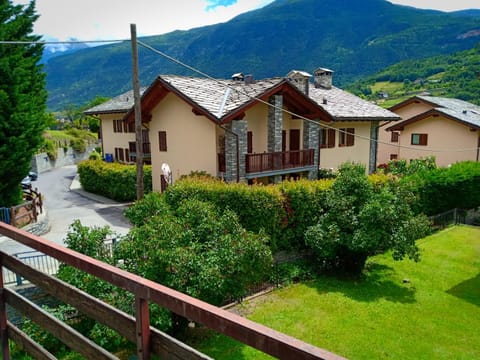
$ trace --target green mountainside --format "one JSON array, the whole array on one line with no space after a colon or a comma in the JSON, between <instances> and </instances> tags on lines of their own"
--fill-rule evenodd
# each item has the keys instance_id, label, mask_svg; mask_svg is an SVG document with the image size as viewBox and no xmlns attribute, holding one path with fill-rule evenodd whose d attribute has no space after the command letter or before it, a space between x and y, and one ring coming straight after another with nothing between
<instances>
[{"instance_id":1,"label":"green mountainside","mask_svg":"<svg viewBox=\"0 0 480 360\"><path fill-rule=\"evenodd\" d=\"M451 55L442 55L420 60L407 60L391 66L376 74L357 81L347 87L348 90L367 99L374 100L386 107L390 106L416 94L427 92L434 96L453 97L480 105L480 43L472 49L455 53Z\"/></svg>"},{"instance_id":2,"label":"green mountainside","mask_svg":"<svg viewBox=\"0 0 480 360\"><path fill-rule=\"evenodd\" d=\"M340 87L363 76L370 75L402 60L423 58L435 55L451 53L471 48L480 41L480 18L471 13L465 15L435 11L395 5L383 0L278 0L263 8L245 13L225 23L139 39L143 42L165 53L214 77L224 78L238 72L253 74L254 78L261 78L286 75L292 68L311 72L319 67L326 67L335 71L334 83ZM131 89L131 44L126 42L90 48L50 59L45 66L50 109L60 109L69 104L82 104L97 96L111 97ZM193 75L191 71L140 45L139 50L140 80L142 85L147 85L159 74Z\"/></svg>"}]
</instances>

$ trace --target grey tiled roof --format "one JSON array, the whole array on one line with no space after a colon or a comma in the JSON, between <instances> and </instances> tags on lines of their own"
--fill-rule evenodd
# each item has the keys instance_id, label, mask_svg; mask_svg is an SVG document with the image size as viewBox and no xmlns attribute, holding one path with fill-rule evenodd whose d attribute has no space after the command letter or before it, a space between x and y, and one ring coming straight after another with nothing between
<instances>
[{"instance_id":1,"label":"grey tiled roof","mask_svg":"<svg viewBox=\"0 0 480 360\"><path fill-rule=\"evenodd\" d=\"M417 98L436 105L435 110L439 112L449 116L457 119L465 123L470 124L477 127L480 127L480 106L461 100L457 99L440 97L426 96L417 96Z\"/></svg>"},{"instance_id":2,"label":"grey tiled roof","mask_svg":"<svg viewBox=\"0 0 480 360\"><path fill-rule=\"evenodd\" d=\"M340 121L357 120L400 120L400 117L394 113L368 101L364 100L359 97L348 92L333 86L329 89L321 88L317 88L312 84L310 84L309 93L310 97L316 102L336 120Z\"/></svg>"},{"instance_id":3,"label":"grey tiled roof","mask_svg":"<svg viewBox=\"0 0 480 360\"><path fill-rule=\"evenodd\" d=\"M231 80L203 78L172 75L160 75L159 79L174 88L185 97L211 114L215 118L220 119L261 96L269 90L287 79L283 77L256 80L252 83ZM330 89L317 88L311 83L309 91L310 98L320 106L336 120L340 121L377 120L400 120L399 116L394 113L338 88L334 87ZM126 112L133 107L133 92L129 91L106 102L85 111L86 114L95 114L121 112Z\"/></svg>"},{"instance_id":4,"label":"grey tiled roof","mask_svg":"<svg viewBox=\"0 0 480 360\"><path fill-rule=\"evenodd\" d=\"M257 80L251 84L247 84L242 81L238 81L191 77L168 75L163 75L159 77L174 87L195 103L200 107L206 110L216 118L220 119L229 113L253 100L261 95L284 80L283 78L274 78L262 80Z\"/></svg>"},{"instance_id":5,"label":"grey tiled roof","mask_svg":"<svg viewBox=\"0 0 480 360\"><path fill-rule=\"evenodd\" d=\"M92 115L106 113L117 113L126 112L131 109L134 104L134 97L133 90L130 90L107 101L103 103L88 109L83 112L88 115ZM147 89L145 88L140 88L140 95Z\"/></svg>"}]
</instances>

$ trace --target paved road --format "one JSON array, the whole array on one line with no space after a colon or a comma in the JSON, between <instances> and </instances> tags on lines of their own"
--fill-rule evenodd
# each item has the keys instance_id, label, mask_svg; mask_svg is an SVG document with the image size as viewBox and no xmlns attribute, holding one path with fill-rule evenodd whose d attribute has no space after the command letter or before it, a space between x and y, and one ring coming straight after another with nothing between
<instances>
[{"instance_id":1,"label":"paved road","mask_svg":"<svg viewBox=\"0 0 480 360\"><path fill-rule=\"evenodd\" d=\"M121 235L127 233L130 227L128 222L123 215L126 205L113 202L106 199L88 194L81 190L77 191L73 190L72 183L77 173L77 166L68 166L57 169L39 175L38 180L32 183L33 187L37 187L39 191L43 194L45 207L51 228L47 234L41 236L62 245L71 224L78 218L84 226L97 226L101 227L108 225L112 230ZM29 250L29 249L11 240L3 239L0 239L0 246L2 250L8 253L14 253Z\"/></svg>"}]
</instances>

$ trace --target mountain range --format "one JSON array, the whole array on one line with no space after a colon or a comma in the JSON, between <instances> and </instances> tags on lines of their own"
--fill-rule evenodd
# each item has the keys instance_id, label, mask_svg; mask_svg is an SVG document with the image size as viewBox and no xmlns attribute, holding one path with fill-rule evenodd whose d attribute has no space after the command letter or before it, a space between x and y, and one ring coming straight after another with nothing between
<instances>
[{"instance_id":1,"label":"mountain range","mask_svg":"<svg viewBox=\"0 0 480 360\"><path fill-rule=\"evenodd\" d=\"M418 59L473 48L480 40L480 11L474 10L450 13L396 5L383 0L278 0L262 8L242 14L225 23L142 38L139 47L139 68L141 85L147 85L159 74L196 75L192 70L170 59L176 59L213 77L228 78L234 73L252 74L256 78L283 76L293 69L311 72L320 66L334 70L334 83L340 87L363 76L374 74L388 66L407 59ZM125 42L82 49L71 53L50 58L44 66L47 74L48 106L50 110L59 110L71 104L81 105L97 96L113 97L132 88L131 43Z\"/></svg>"}]
</instances>

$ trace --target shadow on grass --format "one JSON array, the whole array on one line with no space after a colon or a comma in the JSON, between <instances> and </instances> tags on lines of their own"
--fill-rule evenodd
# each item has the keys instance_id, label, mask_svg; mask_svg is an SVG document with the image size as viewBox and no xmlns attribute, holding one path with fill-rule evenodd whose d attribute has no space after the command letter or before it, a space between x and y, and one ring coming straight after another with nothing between
<instances>
[{"instance_id":1,"label":"shadow on grass","mask_svg":"<svg viewBox=\"0 0 480 360\"><path fill-rule=\"evenodd\" d=\"M446 291L449 294L478 306L480 306L480 273L477 276L462 282Z\"/></svg>"},{"instance_id":2,"label":"shadow on grass","mask_svg":"<svg viewBox=\"0 0 480 360\"><path fill-rule=\"evenodd\" d=\"M369 265L361 276L357 277L340 277L332 275L326 275L319 278L318 280L307 283L308 285L316 288L319 293L337 292L342 293L347 297L357 301L368 302L376 301L382 299L392 302L399 303L416 303L415 296L416 289L410 282L394 281L394 269L388 266L374 263Z\"/></svg>"}]
</instances>

